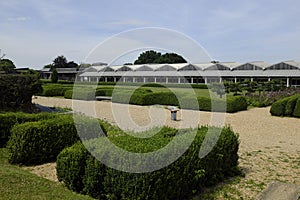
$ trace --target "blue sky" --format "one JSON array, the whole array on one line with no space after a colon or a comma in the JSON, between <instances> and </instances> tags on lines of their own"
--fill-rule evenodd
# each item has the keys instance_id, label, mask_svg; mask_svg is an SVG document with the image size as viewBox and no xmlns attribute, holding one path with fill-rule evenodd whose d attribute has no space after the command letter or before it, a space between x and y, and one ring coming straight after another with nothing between
<instances>
[{"instance_id":1,"label":"blue sky","mask_svg":"<svg viewBox=\"0 0 300 200\"><path fill-rule=\"evenodd\" d=\"M181 32L197 41L209 54L214 60L245 62L257 60L262 60L270 63L274 63L285 60L293 60L300 61L300 1L296 0L281 1L277 0L254 0L250 1L240 0L198 0L182 1L178 0L152 1L130 0L126 1L100 0L54 0L50 1L38 0L12 0L8 1L0 0L0 48L7 58L13 60L18 67L28 66L32 68L39 69L50 62L59 55L65 55L69 61L73 60L78 63L83 62L88 53L98 44L115 34L132 29L147 27L157 27L166 28Z\"/></svg>"}]
</instances>

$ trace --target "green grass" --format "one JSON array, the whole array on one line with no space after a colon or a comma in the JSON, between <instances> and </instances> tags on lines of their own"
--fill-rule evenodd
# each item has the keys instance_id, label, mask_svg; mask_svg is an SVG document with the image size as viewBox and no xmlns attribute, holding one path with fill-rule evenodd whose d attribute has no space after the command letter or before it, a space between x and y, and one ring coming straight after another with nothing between
<instances>
[{"instance_id":1,"label":"green grass","mask_svg":"<svg viewBox=\"0 0 300 200\"><path fill-rule=\"evenodd\" d=\"M24 200L29 199L86 199L92 199L91 197L85 196L69 191L66 187L59 183L55 183L46 179L42 178L23 169L17 166L9 164L7 160L8 156L7 150L3 148L0 148L0 200L20 199Z\"/></svg>"}]
</instances>

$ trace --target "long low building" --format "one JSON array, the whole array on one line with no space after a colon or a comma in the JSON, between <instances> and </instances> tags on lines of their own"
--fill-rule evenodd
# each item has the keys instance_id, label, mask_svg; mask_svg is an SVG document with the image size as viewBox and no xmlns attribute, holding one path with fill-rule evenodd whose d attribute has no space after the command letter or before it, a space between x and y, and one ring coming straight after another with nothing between
<instances>
[{"instance_id":1,"label":"long low building","mask_svg":"<svg viewBox=\"0 0 300 200\"><path fill-rule=\"evenodd\" d=\"M208 84L212 82L218 82L227 81L240 82L247 79L254 81L262 82L273 80L281 80L285 82L287 86L300 86L300 62L290 61L286 61L271 65L261 61L256 61L243 64L235 62L218 62L194 64L187 63L173 64L153 64L131 65L109 66L106 65L92 66L82 71L77 77L77 81L96 82L126 82L157 83L177 83L182 84L186 83L201 84Z\"/></svg>"}]
</instances>

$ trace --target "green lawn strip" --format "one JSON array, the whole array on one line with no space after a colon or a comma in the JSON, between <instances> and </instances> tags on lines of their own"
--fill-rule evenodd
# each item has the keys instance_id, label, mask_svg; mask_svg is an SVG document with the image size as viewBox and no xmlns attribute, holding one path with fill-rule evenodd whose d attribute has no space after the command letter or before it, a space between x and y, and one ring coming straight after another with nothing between
<instances>
[{"instance_id":1,"label":"green lawn strip","mask_svg":"<svg viewBox=\"0 0 300 200\"><path fill-rule=\"evenodd\" d=\"M8 164L7 157L8 159L8 153L7 149L1 148L0 151L0 199L6 199L4 200L13 199L93 199L90 197L74 193L70 191L64 186L59 183L55 183L49 180L42 178L23 169L19 167L14 165Z\"/></svg>"}]
</instances>

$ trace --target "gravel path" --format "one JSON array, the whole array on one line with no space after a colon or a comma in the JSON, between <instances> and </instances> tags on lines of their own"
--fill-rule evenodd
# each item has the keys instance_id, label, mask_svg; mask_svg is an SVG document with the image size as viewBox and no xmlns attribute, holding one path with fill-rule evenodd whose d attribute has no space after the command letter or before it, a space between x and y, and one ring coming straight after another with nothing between
<instances>
[{"instance_id":1,"label":"gravel path","mask_svg":"<svg viewBox=\"0 0 300 200\"><path fill-rule=\"evenodd\" d=\"M178 112L178 121L170 121L170 112L165 108L161 106L139 106L118 104L102 101L92 101L88 102L75 100L73 102L73 110L79 111L91 116L96 116L119 126L123 129L129 129L139 131L147 129L156 126L166 125L178 128L193 127L200 125L230 125L235 132L239 133L241 143L239 152L240 158L240 166L246 174L246 178L234 183L229 184L230 190L227 195L232 199L242 197L245 199L255 198L259 192L263 190L270 181L275 180L288 182L300 185L300 119L292 118L284 118L271 116L269 112L270 107L264 108L257 108L232 114L213 113L200 111L186 111L182 110ZM32 102L46 106L52 106L66 108L72 108L72 100L56 98L36 97ZM218 199L226 199L222 193Z\"/></svg>"}]
</instances>

